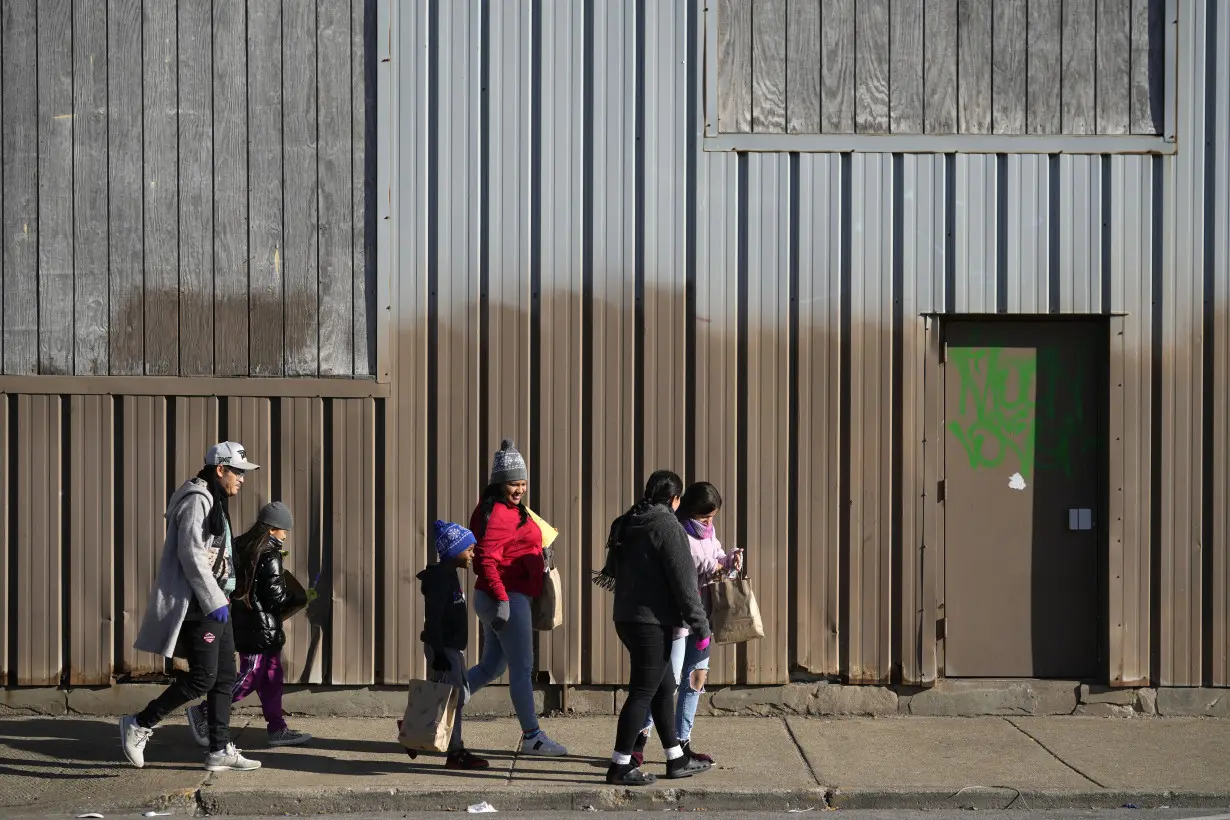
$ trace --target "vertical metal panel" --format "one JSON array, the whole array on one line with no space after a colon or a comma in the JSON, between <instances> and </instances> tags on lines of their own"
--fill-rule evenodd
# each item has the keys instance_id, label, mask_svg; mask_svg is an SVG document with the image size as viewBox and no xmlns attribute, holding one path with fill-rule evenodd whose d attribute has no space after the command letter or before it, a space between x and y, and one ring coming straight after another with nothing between
<instances>
[{"instance_id":1,"label":"vertical metal panel","mask_svg":"<svg viewBox=\"0 0 1230 820\"><path fill-rule=\"evenodd\" d=\"M1198 685L1202 682L1203 540L1201 536L1203 425L1202 421L1204 213L1205 144L1203 106L1205 98L1205 2L1193 0L1179 17L1179 76L1178 131L1187 142L1180 154L1163 158L1163 195L1168 207L1164 208L1162 291L1162 386L1161 507L1160 684L1165 685Z\"/></svg>"},{"instance_id":2,"label":"vertical metal panel","mask_svg":"<svg viewBox=\"0 0 1230 820\"><path fill-rule=\"evenodd\" d=\"M795 623L781 624L777 628L794 630L797 664L815 674L839 673L839 562L841 490L841 363L842 167L840 155L806 155L799 158L798 345L798 478L797 575L794 580L798 604ZM720 441L706 443L721 449ZM731 464L732 481L737 468Z\"/></svg>"},{"instance_id":3,"label":"vertical metal panel","mask_svg":"<svg viewBox=\"0 0 1230 820\"><path fill-rule=\"evenodd\" d=\"M593 132L592 259L591 361L586 363L592 370L589 488L591 527L589 542L591 565L599 569L605 561L605 546L611 521L628 508L645 476L634 476L633 439L633 391L635 291L634 269L635 19L632 0L595 0L593 7ZM611 626L612 595L593 587L587 679L590 683L626 683L626 655Z\"/></svg>"},{"instance_id":4,"label":"vertical metal panel","mask_svg":"<svg viewBox=\"0 0 1230 820\"><path fill-rule=\"evenodd\" d=\"M375 638L375 421L374 402L369 399L333 400L332 451L332 516L327 522L332 548L330 559L331 575L325 585L332 594L331 641L331 683L348 685L371 684L374 679Z\"/></svg>"},{"instance_id":5,"label":"vertical metal panel","mask_svg":"<svg viewBox=\"0 0 1230 820\"><path fill-rule=\"evenodd\" d=\"M583 8L570 0L546 0L542 4L541 76L545 79L542 97L540 223L536 228L541 245L540 354L537 491L535 496L544 516L561 532L561 542L554 555L564 583L564 624L547 635L539 635L539 668L549 671L557 683L580 683L582 674L581 657L585 624L582 613L582 594L588 579L583 576L583 543L581 512L582 390L582 364L580 357L584 317L582 298L582 171L583 23Z\"/></svg>"},{"instance_id":6,"label":"vertical metal panel","mask_svg":"<svg viewBox=\"0 0 1230 820\"><path fill-rule=\"evenodd\" d=\"M685 395L681 387L686 383L685 322L685 244L689 221L685 212L687 175L688 66L680 56L687 54L687 3L681 2L644 3L644 118L644 274L643 295L644 317L644 376L642 453L645 473L662 467L684 473Z\"/></svg>"},{"instance_id":7,"label":"vertical metal panel","mask_svg":"<svg viewBox=\"0 0 1230 820\"><path fill-rule=\"evenodd\" d=\"M1059 207L1060 311L1064 313L1101 313L1102 279L1102 157L1086 155L1061 155L1059 159L1060 166Z\"/></svg>"},{"instance_id":8,"label":"vertical metal panel","mask_svg":"<svg viewBox=\"0 0 1230 820\"><path fill-rule=\"evenodd\" d=\"M892 442L886 432L892 428L894 401L892 375L894 293L892 264L893 230L893 157L885 154L856 154L852 157L851 246L850 412L849 655L847 675L852 682L886 682L890 675L892 515Z\"/></svg>"},{"instance_id":9,"label":"vertical metal panel","mask_svg":"<svg viewBox=\"0 0 1230 820\"><path fill-rule=\"evenodd\" d=\"M789 484L790 432L789 410L790 244L790 160L786 154L754 154L749 157L748 182L748 207L749 211L746 345L747 365L747 461L744 466L747 494L743 500L747 545L747 574L757 589L766 637L746 644L746 682L751 683L774 683L788 678L790 569L789 506L782 490Z\"/></svg>"},{"instance_id":10,"label":"vertical metal panel","mask_svg":"<svg viewBox=\"0 0 1230 820\"><path fill-rule=\"evenodd\" d=\"M175 424L173 454L174 458L171 468L172 480L175 486L192 477L201 469L207 449L218 441L218 400L213 397L176 397L173 401ZM230 511L233 518L235 511L233 507Z\"/></svg>"},{"instance_id":11,"label":"vertical metal panel","mask_svg":"<svg viewBox=\"0 0 1230 820\"><path fill-rule=\"evenodd\" d=\"M1214 347L1211 391L1213 474L1212 520L1209 524L1212 535L1212 605L1213 609L1211 665L1205 676L1215 685L1230 686L1230 465L1230 405L1227 381L1230 377L1230 325L1227 321L1227 311L1230 306L1230 94L1226 86L1230 81L1230 13L1223 6L1217 12L1216 62L1209 56L1209 71L1217 71L1215 110L1206 112L1214 121L1213 155L1211 161L1215 175L1211 219L1208 229L1212 237L1213 300L1212 317Z\"/></svg>"},{"instance_id":12,"label":"vertical metal panel","mask_svg":"<svg viewBox=\"0 0 1230 820\"><path fill-rule=\"evenodd\" d=\"M160 561L165 533L165 510L168 497L168 469L166 400L161 397L126 396L121 399L123 426L120 453L124 475L131 478L131 483L124 488L122 542L124 575L123 582L123 643L121 648L121 670L131 676L163 673L163 657L134 650L132 645L139 631ZM203 462L204 450L192 461Z\"/></svg>"},{"instance_id":13,"label":"vertical metal panel","mask_svg":"<svg viewBox=\"0 0 1230 820\"><path fill-rule=\"evenodd\" d=\"M19 511L10 509L10 489L9 474L10 456L9 445L13 440L9 415L10 396L0 392L0 434L3 447L0 456L0 680L8 682L9 644L9 588L10 566L16 547L10 541L10 520Z\"/></svg>"},{"instance_id":14,"label":"vertical metal panel","mask_svg":"<svg viewBox=\"0 0 1230 820\"><path fill-rule=\"evenodd\" d=\"M323 401L317 398L282 399L280 410L280 461L267 469L279 471L281 490L280 498L293 512L295 527L288 540L288 555L285 565L305 587L314 584L322 568L323 478ZM322 683L323 639L322 616L326 609L319 603L311 606L306 615L297 615L285 623L286 643L284 651L285 677L288 682ZM398 573L386 571L385 575L400 580ZM394 617L396 609L385 622Z\"/></svg>"},{"instance_id":15,"label":"vertical metal panel","mask_svg":"<svg viewBox=\"0 0 1230 820\"><path fill-rule=\"evenodd\" d=\"M231 397L228 401L225 429L221 431L223 440L239 442L244 446L248 459L261 468L247 474L241 492L229 505L230 518L236 537L254 524L261 507L271 501L272 459L271 401L267 398ZM179 421L177 412L177 434L184 429Z\"/></svg>"},{"instance_id":16,"label":"vertical metal panel","mask_svg":"<svg viewBox=\"0 0 1230 820\"><path fill-rule=\"evenodd\" d=\"M1040 314L1049 312L1050 219L1051 213L1050 164L1048 156L1036 154L1020 155L1007 156L1007 240L1006 302L1008 314Z\"/></svg>"},{"instance_id":17,"label":"vertical metal panel","mask_svg":"<svg viewBox=\"0 0 1230 820\"><path fill-rule=\"evenodd\" d=\"M958 154L956 158L955 213L955 307L957 313L995 313L997 308L997 159L995 155Z\"/></svg>"},{"instance_id":18,"label":"vertical metal panel","mask_svg":"<svg viewBox=\"0 0 1230 820\"><path fill-rule=\"evenodd\" d=\"M695 286L695 332L693 441L695 449L693 474L689 479L709 481L719 489L725 503L717 525L728 549L744 545L735 543L739 510L737 449L730 445L738 440L738 332L739 306L738 157L731 153L703 153L698 157L697 230L697 256ZM733 683L737 677L735 646L718 646L713 649L710 661L710 679L714 684Z\"/></svg>"},{"instance_id":19,"label":"vertical metal panel","mask_svg":"<svg viewBox=\"0 0 1230 820\"><path fill-rule=\"evenodd\" d=\"M73 396L70 400L70 502L70 587L69 674L69 683L84 685L101 685L110 682L114 657L114 482L112 478L114 463L114 399L110 396Z\"/></svg>"},{"instance_id":20,"label":"vertical metal panel","mask_svg":"<svg viewBox=\"0 0 1230 820\"><path fill-rule=\"evenodd\" d=\"M421 628L421 596L405 589L427 562L427 331L428 323L427 152L429 123L427 113L427 72L428 16L426 3L404 4L391 0L380 5L379 103L377 110L381 132L391 128L401 136L393 146L383 142L377 196L381 284L390 283L379 304L389 306L395 314L389 337L378 337L378 361L387 362L394 375L391 397L385 402L384 553L383 581L385 592L383 672L386 683L401 683L423 672L422 650L418 638Z\"/></svg>"},{"instance_id":21,"label":"vertical metal panel","mask_svg":"<svg viewBox=\"0 0 1230 820\"><path fill-rule=\"evenodd\" d=\"M930 323L921 315L942 308L945 267L945 215L946 165L942 156L908 155L901 158L902 213L899 217L902 235L896 238L901 252L902 375L901 396L902 485L901 630L902 679L910 683L931 683L936 677L935 640L936 600L933 580L935 574L937 533L934 523L934 499L938 469L937 447L927 436L927 354Z\"/></svg>"},{"instance_id":22,"label":"vertical metal panel","mask_svg":"<svg viewBox=\"0 0 1230 820\"><path fill-rule=\"evenodd\" d=\"M62 444L63 440L61 400L60 396L20 395L17 404L18 439L16 484L18 510L15 552L17 583L16 607L21 616L15 626L17 685L47 686L59 684L62 667L62 487Z\"/></svg>"}]
</instances>

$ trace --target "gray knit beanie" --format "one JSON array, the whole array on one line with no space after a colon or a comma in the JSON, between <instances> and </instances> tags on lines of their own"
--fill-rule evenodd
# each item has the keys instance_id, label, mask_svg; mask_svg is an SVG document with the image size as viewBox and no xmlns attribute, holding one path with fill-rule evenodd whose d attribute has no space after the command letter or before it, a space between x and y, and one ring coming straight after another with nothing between
<instances>
[{"instance_id":1,"label":"gray knit beanie","mask_svg":"<svg viewBox=\"0 0 1230 820\"><path fill-rule=\"evenodd\" d=\"M258 522L263 523L274 529L280 529L289 531L293 529L293 517L288 507L279 500L265 505L258 514Z\"/></svg>"},{"instance_id":2,"label":"gray knit beanie","mask_svg":"<svg viewBox=\"0 0 1230 820\"><path fill-rule=\"evenodd\" d=\"M499 450L493 455L492 468L488 485L496 485L519 481L528 481L529 477L526 464L521 454L515 447L513 440L509 439L504 439Z\"/></svg>"}]
</instances>

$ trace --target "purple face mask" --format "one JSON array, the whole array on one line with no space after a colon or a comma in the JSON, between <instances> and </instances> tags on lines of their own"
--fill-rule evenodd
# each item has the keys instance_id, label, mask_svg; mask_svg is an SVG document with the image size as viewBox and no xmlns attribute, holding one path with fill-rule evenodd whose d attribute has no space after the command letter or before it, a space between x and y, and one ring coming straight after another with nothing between
<instances>
[{"instance_id":1,"label":"purple face mask","mask_svg":"<svg viewBox=\"0 0 1230 820\"><path fill-rule=\"evenodd\" d=\"M714 527L712 523L706 524L689 518L685 523L685 528L690 535L695 538L702 539L712 538L714 532Z\"/></svg>"}]
</instances>

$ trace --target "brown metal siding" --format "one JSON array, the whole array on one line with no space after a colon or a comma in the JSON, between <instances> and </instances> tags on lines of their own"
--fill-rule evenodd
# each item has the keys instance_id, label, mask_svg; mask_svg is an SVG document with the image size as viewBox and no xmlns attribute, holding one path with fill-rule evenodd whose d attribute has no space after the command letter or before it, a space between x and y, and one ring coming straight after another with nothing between
<instances>
[{"instance_id":1,"label":"brown metal siding","mask_svg":"<svg viewBox=\"0 0 1230 820\"><path fill-rule=\"evenodd\" d=\"M12 440L9 419L9 408L11 396L0 392L0 441L5 446L0 461L0 682L7 684L9 677L9 634L10 630L9 617L9 580L15 547L10 538L10 523L13 519L10 508L9 445Z\"/></svg>"},{"instance_id":2,"label":"brown metal siding","mask_svg":"<svg viewBox=\"0 0 1230 820\"><path fill-rule=\"evenodd\" d=\"M246 475L242 493L228 505L231 521L236 537L254 524L261 507L273 499L271 495L272 466L271 400L264 398L250 398L230 397L226 404L226 426L220 433L220 439L235 441L244 444L248 459L262 468ZM193 461L176 464L181 473L190 470L193 462L202 463L205 448L199 448L187 454Z\"/></svg>"},{"instance_id":3,"label":"brown metal siding","mask_svg":"<svg viewBox=\"0 0 1230 820\"><path fill-rule=\"evenodd\" d=\"M288 540L288 555L284 564L306 588L313 584L322 567L323 482L323 401L317 398L282 399L279 410L279 461L269 469L279 471L281 492L277 498L288 505L294 517L295 527ZM285 622L286 640L284 659L287 680L305 683L322 683L324 631L320 627L320 604L315 604L304 614Z\"/></svg>"},{"instance_id":4,"label":"brown metal siding","mask_svg":"<svg viewBox=\"0 0 1230 820\"><path fill-rule=\"evenodd\" d=\"M373 402L355 399L334 401L332 409L332 506L326 522L329 540L328 565L330 570L328 592L332 597L331 647L331 682L337 684L364 684L374 681L375 661L375 595L377 583L375 561L375 416Z\"/></svg>"},{"instance_id":5,"label":"brown metal siding","mask_svg":"<svg viewBox=\"0 0 1230 820\"><path fill-rule=\"evenodd\" d=\"M18 509L16 550L17 610L20 616L15 623L18 685L59 685L62 668L62 599L64 592L62 580L62 457L64 436L60 396L22 396L17 399L17 424L18 428L16 488Z\"/></svg>"},{"instance_id":6,"label":"brown metal siding","mask_svg":"<svg viewBox=\"0 0 1230 820\"><path fill-rule=\"evenodd\" d=\"M168 479L167 402L163 397L127 396L119 400L123 423L120 452L123 474L130 480L123 488L123 516L121 545L123 568L123 626L119 673L137 676L163 672L163 658L134 650L132 645L140 629L161 556L165 531L164 514L172 480L178 482L188 477Z\"/></svg>"},{"instance_id":7,"label":"brown metal siding","mask_svg":"<svg viewBox=\"0 0 1230 820\"><path fill-rule=\"evenodd\" d=\"M114 659L114 513L114 399L109 396L72 396L69 403L70 433L69 440L71 473L68 477L70 525L69 682L74 684L101 685L110 682Z\"/></svg>"}]
</instances>

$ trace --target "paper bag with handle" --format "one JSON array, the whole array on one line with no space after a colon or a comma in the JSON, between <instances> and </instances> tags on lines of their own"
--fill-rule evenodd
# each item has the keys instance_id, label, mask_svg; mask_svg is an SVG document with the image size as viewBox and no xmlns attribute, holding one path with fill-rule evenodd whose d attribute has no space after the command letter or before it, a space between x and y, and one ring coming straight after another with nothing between
<instances>
[{"instance_id":1,"label":"paper bag with handle","mask_svg":"<svg viewBox=\"0 0 1230 820\"><path fill-rule=\"evenodd\" d=\"M447 752L454 724L457 703L461 693L455 686L428 680L412 680L409 685L407 704L403 718L399 723L398 740L406 750Z\"/></svg>"},{"instance_id":2,"label":"paper bag with handle","mask_svg":"<svg viewBox=\"0 0 1230 820\"><path fill-rule=\"evenodd\" d=\"M718 580L710 587L712 604L711 626L713 634L713 644L739 643L763 637L764 633L762 618L749 580L743 576Z\"/></svg>"}]
</instances>

